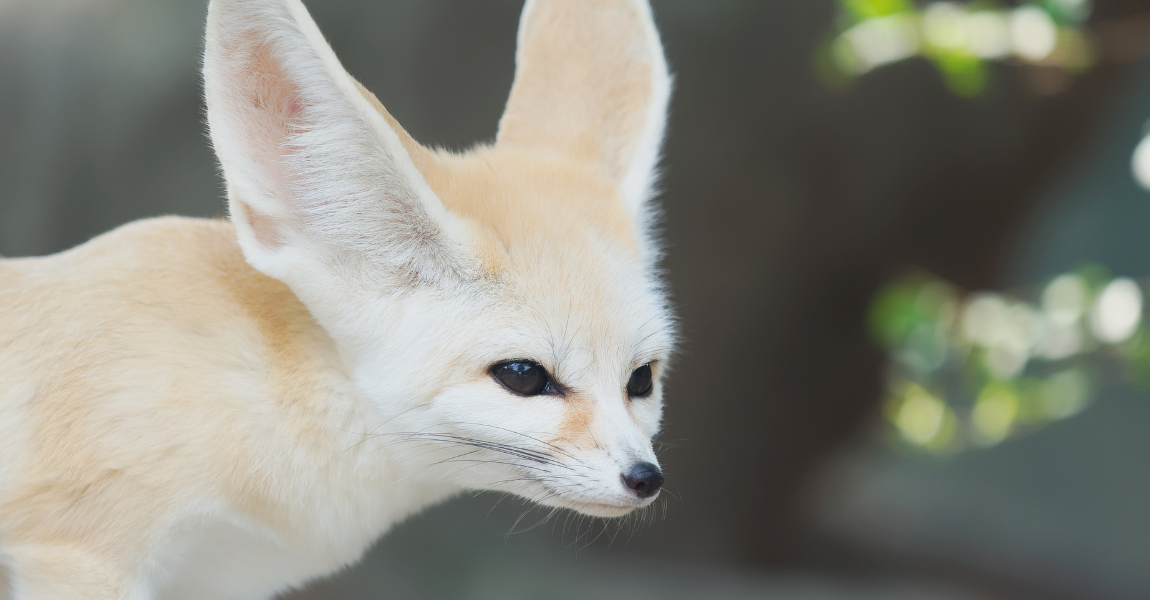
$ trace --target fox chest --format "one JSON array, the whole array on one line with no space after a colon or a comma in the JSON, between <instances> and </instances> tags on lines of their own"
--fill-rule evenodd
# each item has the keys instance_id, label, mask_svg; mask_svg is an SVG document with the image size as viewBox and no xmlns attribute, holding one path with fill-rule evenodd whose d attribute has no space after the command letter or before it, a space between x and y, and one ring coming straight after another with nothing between
<instances>
[{"instance_id":1,"label":"fox chest","mask_svg":"<svg viewBox=\"0 0 1150 600\"><path fill-rule=\"evenodd\" d=\"M324 544L325 549L298 546L288 543L273 532L244 520L222 517L198 521L175 532L141 587L152 591L141 596L158 600L201 600L209 598L225 600L261 600L273 598L275 594L328 574L357 559L373 539L367 536L346 534L334 544Z\"/></svg>"}]
</instances>

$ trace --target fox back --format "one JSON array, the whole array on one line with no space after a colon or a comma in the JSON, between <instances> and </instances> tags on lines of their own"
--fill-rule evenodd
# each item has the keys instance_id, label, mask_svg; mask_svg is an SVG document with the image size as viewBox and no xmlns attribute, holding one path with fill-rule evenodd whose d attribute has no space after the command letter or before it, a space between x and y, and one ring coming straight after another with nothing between
<instances>
[{"instance_id":1,"label":"fox back","mask_svg":"<svg viewBox=\"0 0 1150 600\"><path fill-rule=\"evenodd\" d=\"M674 344L673 321L658 273L651 200L671 83L647 0L528 0L521 19L513 87L495 141L458 154L424 147L407 134L371 93L346 73L299 0L210 0L203 71L211 139L226 181L229 221L169 217L132 223L59 255L0 261L0 554L14 599L264 599L350 564L395 522L464 490L508 492L545 506L616 518L653 503L664 480L651 446L662 414L662 382Z\"/></svg>"}]
</instances>

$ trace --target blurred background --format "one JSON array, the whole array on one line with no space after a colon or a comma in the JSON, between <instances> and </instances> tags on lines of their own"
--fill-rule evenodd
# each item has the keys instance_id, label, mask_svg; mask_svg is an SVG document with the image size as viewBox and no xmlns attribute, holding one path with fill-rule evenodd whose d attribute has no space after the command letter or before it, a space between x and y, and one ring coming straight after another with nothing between
<instances>
[{"instance_id":1,"label":"blurred background","mask_svg":"<svg viewBox=\"0 0 1150 600\"><path fill-rule=\"evenodd\" d=\"M1119 599L1150 598L1150 336L1142 315L1150 274L1150 194L1150 143L1140 147L1150 109L1150 0L1078 0L939 2L923 0L651 0L677 82L664 161L666 263L685 339L668 387L664 463L668 479L664 517L631 529L566 516L530 530L538 514L488 495L457 499L398 526L354 569L288 597L306 599ZM206 3L201 0L0 0L0 255L19 256L58 252L132 219L163 214L223 217L222 190L204 132L198 65ZM423 143L457 149L492 138L511 82L519 0L308 0L308 6L347 67Z\"/></svg>"}]
</instances>

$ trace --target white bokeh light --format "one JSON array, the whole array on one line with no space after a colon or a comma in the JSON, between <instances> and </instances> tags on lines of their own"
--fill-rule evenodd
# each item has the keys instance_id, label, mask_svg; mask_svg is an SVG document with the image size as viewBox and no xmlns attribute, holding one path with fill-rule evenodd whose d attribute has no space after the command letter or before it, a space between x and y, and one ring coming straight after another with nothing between
<instances>
[{"instance_id":1,"label":"white bokeh light","mask_svg":"<svg viewBox=\"0 0 1150 600\"><path fill-rule=\"evenodd\" d=\"M1073 274L1065 274L1054 279L1046 287L1041 296L1042 317L1044 325L1040 338L1036 343L1036 354L1050 360L1059 360L1077 353L1082 349L1083 338L1079 320L1086 312L1088 300L1088 292L1086 284L1080 276Z\"/></svg>"},{"instance_id":2,"label":"white bokeh light","mask_svg":"<svg viewBox=\"0 0 1150 600\"><path fill-rule=\"evenodd\" d=\"M1048 360L1060 360L1075 355L1083 349L1083 334L1079 322L1061 322L1048 318L1041 337L1036 344L1035 353Z\"/></svg>"},{"instance_id":3,"label":"white bokeh light","mask_svg":"<svg viewBox=\"0 0 1150 600\"><path fill-rule=\"evenodd\" d=\"M1150 136L1147 136L1138 144L1133 155L1132 162L1132 171L1137 182L1145 189L1150 190Z\"/></svg>"},{"instance_id":4,"label":"white bokeh light","mask_svg":"<svg viewBox=\"0 0 1150 600\"><path fill-rule=\"evenodd\" d=\"M962 332L966 339L974 344L986 347L995 345L1009 318L1007 305L1000 295L986 292L981 292L970 295L966 303L962 318Z\"/></svg>"},{"instance_id":5,"label":"white bokeh light","mask_svg":"<svg viewBox=\"0 0 1150 600\"><path fill-rule=\"evenodd\" d=\"M988 11L982 11L968 14L965 20L969 48L973 54L982 58L994 59L1003 57L1009 54L1011 50L1011 35L1009 23L1006 17L999 13Z\"/></svg>"},{"instance_id":6,"label":"white bokeh light","mask_svg":"<svg viewBox=\"0 0 1150 600\"><path fill-rule=\"evenodd\" d=\"M1100 342L1115 344L1125 341L1133 335L1141 321L1143 300L1141 289L1133 280L1126 278L1119 278L1107 285L1099 295L1090 315L1091 331Z\"/></svg>"},{"instance_id":7,"label":"white bokeh light","mask_svg":"<svg viewBox=\"0 0 1150 600\"><path fill-rule=\"evenodd\" d=\"M916 54L919 49L919 39L914 23L906 17L898 14L886 17L867 19L843 33L842 39L845 40L851 60L847 61L855 72L862 73L886 64L906 59Z\"/></svg>"},{"instance_id":8,"label":"white bokeh light","mask_svg":"<svg viewBox=\"0 0 1150 600\"><path fill-rule=\"evenodd\" d=\"M1047 12L1037 7L1030 5L1026 5L1013 10L1010 20L1010 27L1012 40L1015 53L1025 59L1032 61L1040 61L1048 57L1054 50L1057 44L1058 31L1055 23Z\"/></svg>"},{"instance_id":9,"label":"white bokeh light","mask_svg":"<svg viewBox=\"0 0 1150 600\"><path fill-rule=\"evenodd\" d=\"M1085 313L1087 301L1087 286L1080 276L1072 274L1067 274L1058 277L1051 281L1044 290L1041 299L1043 309L1049 319L1054 322L1063 325L1075 323Z\"/></svg>"},{"instance_id":10,"label":"white bokeh light","mask_svg":"<svg viewBox=\"0 0 1150 600\"><path fill-rule=\"evenodd\" d=\"M1010 25L1004 13L986 10L970 11L957 4L950 2L940 2L929 5L924 11L921 23L924 38L928 44L935 47L953 51L968 52L983 58L1000 58L1010 53L1012 46Z\"/></svg>"}]
</instances>

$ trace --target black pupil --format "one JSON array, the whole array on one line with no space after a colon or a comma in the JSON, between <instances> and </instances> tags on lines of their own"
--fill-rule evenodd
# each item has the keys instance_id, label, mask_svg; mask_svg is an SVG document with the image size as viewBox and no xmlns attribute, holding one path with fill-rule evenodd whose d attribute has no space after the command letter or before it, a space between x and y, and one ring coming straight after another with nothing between
<instances>
[{"instance_id":1,"label":"black pupil","mask_svg":"<svg viewBox=\"0 0 1150 600\"><path fill-rule=\"evenodd\" d=\"M650 365L647 364L640 367L633 372L627 384L627 392L630 397L644 397L649 395L652 390L652 373Z\"/></svg>"},{"instance_id":2,"label":"black pupil","mask_svg":"<svg viewBox=\"0 0 1150 600\"><path fill-rule=\"evenodd\" d=\"M526 396L538 395L546 391L550 380L546 370L539 364L527 361L513 361L495 365L492 369L492 374L501 384L514 393Z\"/></svg>"}]
</instances>

